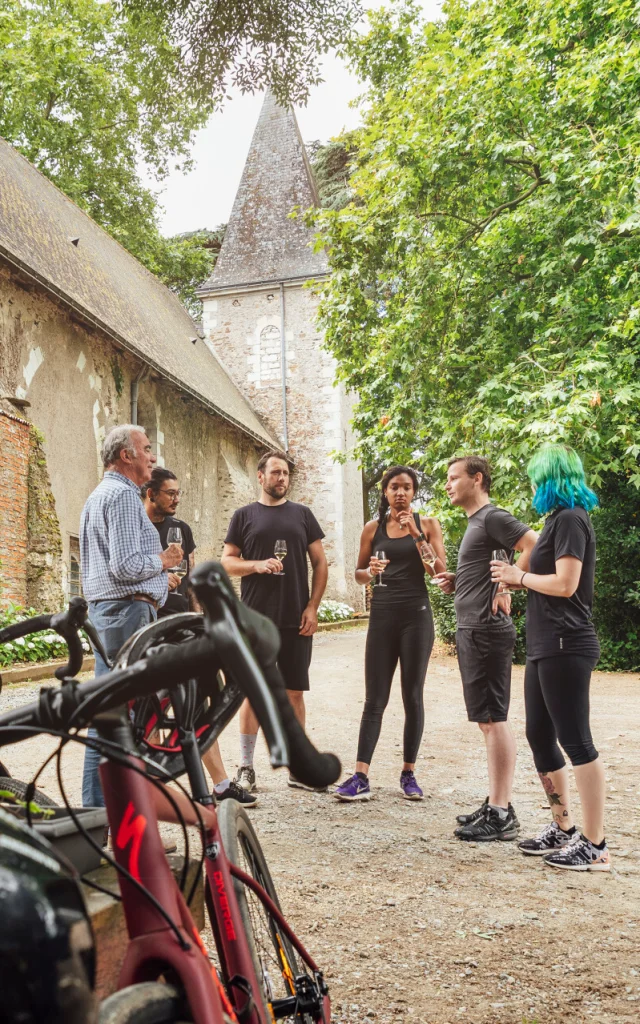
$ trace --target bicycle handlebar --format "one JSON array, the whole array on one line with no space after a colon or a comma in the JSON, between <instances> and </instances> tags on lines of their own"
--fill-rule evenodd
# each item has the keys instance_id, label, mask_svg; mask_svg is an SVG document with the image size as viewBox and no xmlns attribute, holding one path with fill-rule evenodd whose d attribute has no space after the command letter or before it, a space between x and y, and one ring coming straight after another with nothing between
<instances>
[{"instance_id":1,"label":"bicycle handlebar","mask_svg":"<svg viewBox=\"0 0 640 1024\"><path fill-rule=\"evenodd\" d=\"M225 571L219 563L212 562L199 565L191 574L191 584L200 603L207 613L205 624L208 633L214 639L223 664L248 698L265 734L273 767L287 764L295 778L313 788L322 789L339 779L341 768L340 761L334 754L319 752L311 742L298 721L286 693L285 685L276 663L280 642L279 631L273 622L240 603ZM285 733L284 751L288 750L288 759L283 759L280 738Z\"/></svg>"},{"instance_id":2,"label":"bicycle handlebar","mask_svg":"<svg viewBox=\"0 0 640 1024\"><path fill-rule=\"evenodd\" d=\"M191 577L192 585L205 612L206 636L173 648L166 646L133 664L84 683L67 682L60 688L43 689L38 702L0 716L0 746L26 737L24 733L11 733L11 727L28 726L65 731L72 725L79 728L89 724L96 710L96 703L90 699L100 695L100 710L105 711L164 688L171 689L178 683L210 671L212 662L228 672L251 703L266 737L273 767L288 765L298 781L314 788L323 788L337 780L341 767L337 756L317 751L296 719L276 663L280 640L278 628L270 621L239 603L226 573L219 563L209 562L196 567ZM82 650L77 631L79 618L86 619L86 602L74 597L67 612L54 616L43 616L17 624L23 631L21 635L34 631L34 622L46 621L66 639L70 649L69 665L55 673L60 679L76 664L78 650L82 664ZM0 643L6 632L0 631ZM87 701L84 714L80 708Z\"/></svg>"},{"instance_id":3,"label":"bicycle handlebar","mask_svg":"<svg viewBox=\"0 0 640 1024\"><path fill-rule=\"evenodd\" d=\"M60 613L40 615L15 623L0 630L0 643L8 642L45 629L54 629L66 642L69 654L67 664L57 669L54 674L60 680L78 673L82 667L83 655L81 641L77 630L85 628L87 615L87 603L82 597L73 597L70 602L68 610Z\"/></svg>"}]
</instances>

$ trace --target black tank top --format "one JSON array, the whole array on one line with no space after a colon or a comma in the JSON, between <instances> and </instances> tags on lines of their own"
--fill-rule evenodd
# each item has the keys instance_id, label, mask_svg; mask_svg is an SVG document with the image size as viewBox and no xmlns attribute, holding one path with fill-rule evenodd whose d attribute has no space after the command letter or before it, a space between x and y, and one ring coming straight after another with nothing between
<instances>
[{"instance_id":1,"label":"black tank top","mask_svg":"<svg viewBox=\"0 0 640 1024\"><path fill-rule=\"evenodd\" d=\"M410 534L397 538L391 538L387 535L386 520L379 524L373 539L372 553L375 557L377 551L383 550L389 562L381 580L387 587L372 586L372 599L376 605L385 604L392 604L411 599L429 597L425 581L425 570L415 542ZM414 513L417 527L421 529L418 513Z\"/></svg>"}]
</instances>

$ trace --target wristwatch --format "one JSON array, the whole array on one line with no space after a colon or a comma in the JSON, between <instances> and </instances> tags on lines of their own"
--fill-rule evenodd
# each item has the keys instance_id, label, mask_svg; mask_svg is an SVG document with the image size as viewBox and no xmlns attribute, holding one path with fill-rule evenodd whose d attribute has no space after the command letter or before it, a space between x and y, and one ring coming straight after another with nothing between
<instances>
[{"instance_id":1,"label":"wristwatch","mask_svg":"<svg viewBox=\"0 0 640 1024\"><path fill-rule=\"evenodd\" d=\"M417 537L414 538L414 542L417 543L424 541L426 542L426 538L421 530Z\"/></svg>"}]
</instances>

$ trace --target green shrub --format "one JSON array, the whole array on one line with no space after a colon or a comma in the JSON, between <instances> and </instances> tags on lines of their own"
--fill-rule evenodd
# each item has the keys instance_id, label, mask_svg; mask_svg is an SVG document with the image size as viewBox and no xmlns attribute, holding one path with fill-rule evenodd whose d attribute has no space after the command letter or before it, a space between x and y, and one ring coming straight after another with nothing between
<instances>
[{"instance_id":1,"label":"green shrub","mask_svg":"<svg viewBox=\"0 0 640 1024\"><path fill-rule=\"evenodd\" d=\"M67 653L67 646L65 642L55 631L47 630L26 637L17 639L0 645L0 667L4 667L18 663L43 661L66 657ZM6 608L0 610L0 629L38 614L34 609L25 609L15 604L11 604ZM87 639L83 634L82 639L83 650L89 654L91 649Z\"/></svg>"},{"instance_id":2,"label":"green shrub","mask_svg":"<svg viewBox=\"0 0 640 1024\"><path fill-rule=\"evenodd\" d=\"M323 623L332 622L336 622L351 619L354 615L354 609L345 603L331 600L323 600L319 606L318 615L318 621Z\"/></svg>"}]
</instances>

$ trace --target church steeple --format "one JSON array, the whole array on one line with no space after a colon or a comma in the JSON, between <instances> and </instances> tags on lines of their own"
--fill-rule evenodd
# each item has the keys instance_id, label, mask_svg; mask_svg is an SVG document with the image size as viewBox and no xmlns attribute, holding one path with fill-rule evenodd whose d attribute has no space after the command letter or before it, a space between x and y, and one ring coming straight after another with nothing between
<instances>
[{"instance_id":1,"label":"church steeple","mask_svg":"<svg viewBox=\"0 0 640 1024\"><path fill-rule=\"evenodd\" d=\"M300 217L293 219L289 216L294 207L305 209L318 204L318 196L312 172L293 109L278 104L270 90L264 100L219 256L211 278L202 286L202 292L254 283L290 281L323 275L328 270L324 253L314 253L311 247L313 234Z\"/></svg>"}]
</instances>

